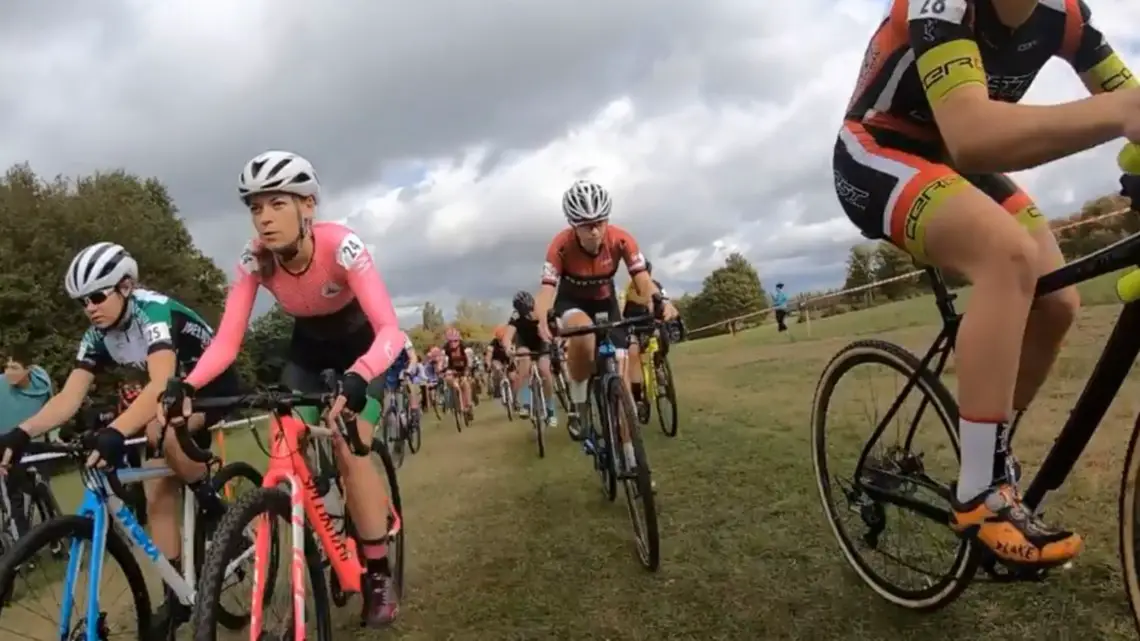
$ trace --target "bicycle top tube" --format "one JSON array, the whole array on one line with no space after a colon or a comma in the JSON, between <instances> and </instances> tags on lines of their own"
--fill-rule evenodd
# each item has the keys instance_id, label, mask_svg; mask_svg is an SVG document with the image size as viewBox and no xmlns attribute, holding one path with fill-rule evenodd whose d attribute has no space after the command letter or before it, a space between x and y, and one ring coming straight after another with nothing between
<instances>
[{"instance_id":1,"label":"bicycle top tube","mask_svg":"<svg viewBox=\"0 0 1140 641\"><path fill-rule=\"evenodd\" d=\"M1079 259L1073 261L1039 278L1036 287L1035 296L1040 297L1061 289L1140 263L1140 233L1136 233ZM1134 271L1122 276L1117 286L1118 293L1125 303L1140 299L1140 278ZM1130 215L1138 215L1133 211Z\"/></svg>"}]
</instances>

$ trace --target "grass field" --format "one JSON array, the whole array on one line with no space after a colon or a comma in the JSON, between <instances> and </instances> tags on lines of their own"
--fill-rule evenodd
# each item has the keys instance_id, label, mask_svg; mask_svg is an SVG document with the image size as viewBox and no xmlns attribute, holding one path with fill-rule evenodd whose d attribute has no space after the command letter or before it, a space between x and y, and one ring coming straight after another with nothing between
<instances>
[{"instance_id":1,"label":"grass field","mask_svg":"<svg viewBox=\"0 0 1140 641\"><path fill-rule=\"evenodd\" d=\"M899 610L880 601L845 565L822 514L811 466L808 432L812 397L818 376L832 355L855 336L877 336L922 352L939 329L931 298L922 298L813 322L811 339L802 325L792 325L795 343L766 325L752 331L675 346L671 359L679 384L682 425L677 439L665 438L652 421L645 435L657 484L663 550L660 573L645 573L635 559L624 505L604 502L587 459L561 429L551 432L546 459L539 459L524 423L507 423L502 409L484 402L476 423L459 435L450 426L426 419L423 451L407 461L400 473L408 539L408 589L399 623L393 631L377 634L355 627L356 599L338 617L338 633L360 638L416 640L645 639L809 639L924 640L956 636L980 641L1135 638L1117 561L1116 498L1126 442L1137 409L1135 376L1128 383L1064 489L1051 497L1047 517L1085 533L1088 547L1071 570L1054 573L1045 584L995 585L979 580L953 605L935 614L919 615ZM1118 310L1113 304L1085 306L1052 377L1018 432L1016 447L1029 475L1034 470L1088 376ZM1107 278L1084 289L1086 304L1111 302L1111 281Z\"/></svg>"}]
</instances>

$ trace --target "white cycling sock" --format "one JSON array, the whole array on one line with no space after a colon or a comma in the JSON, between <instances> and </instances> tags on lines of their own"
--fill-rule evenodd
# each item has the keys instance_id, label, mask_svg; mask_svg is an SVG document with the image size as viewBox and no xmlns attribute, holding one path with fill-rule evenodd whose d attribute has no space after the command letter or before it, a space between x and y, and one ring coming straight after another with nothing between
<instances>
[{"instance_id":1,"label":"white cycling sock","mask_svg":"<svg viewBox=\"0 0 1140 641\"><path fill-rule=\"evenodd\" d=\"M569 394L570 398L573 403L585 403L587 399L587 385L588 381L576 381L571 378L568 382Z\"/></svg>"},{"instance_id":2,"label":"white cycling sock","mask_svg":"<svg viewBox=\"0 0 1140 641\"><path fill-rule=\"evenodd\" d=\"M961 462L957 488L957 499L961 502L966 502L974 499L990 488L993 482L994 457L997 447L997 437L999 424L991 422L976 422L960 418L959 425L961 456Z\"/></svg>"}]
</instances>

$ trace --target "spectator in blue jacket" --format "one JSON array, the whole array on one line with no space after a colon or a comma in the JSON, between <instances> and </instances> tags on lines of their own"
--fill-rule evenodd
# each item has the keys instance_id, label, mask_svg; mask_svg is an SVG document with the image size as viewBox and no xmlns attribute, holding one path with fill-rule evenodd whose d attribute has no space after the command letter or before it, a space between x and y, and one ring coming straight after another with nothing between
<instances>
[{"instance_id":1,"label":"spectator in blue jacket","mask_svg":"<svg viewBox=\"0 0 1140 641\"><path fill-rule=\"evenodd\" d=\"M0 433L7 432L40 410L53 394L52 383L48 374L42 367L35 365L30 356L20 348L14 348L8 352L5 364L4 375L0 380Z\"/></svg>"},{"instance_id":2,"label":"spectator in blue jacket","mask_svg":"<svg viewBox=\"0 0 1140 641\"><path fill-rule=\"evenodd\" d=\"M772 299L772 306L775 312L775 317L778 327L778 332L783 332L787 330L786 324L788 297L784 290L784 284L781 282L776 284L776 290Z\"/></svg>"}]
</instances>

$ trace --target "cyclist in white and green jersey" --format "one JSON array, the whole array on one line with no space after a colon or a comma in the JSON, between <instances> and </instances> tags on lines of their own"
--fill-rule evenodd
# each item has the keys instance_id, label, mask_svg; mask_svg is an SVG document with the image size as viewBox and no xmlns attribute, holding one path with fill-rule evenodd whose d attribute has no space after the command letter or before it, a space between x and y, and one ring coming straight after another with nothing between
<instances>
[{"instance_id":1,"label":"cyclist in white and green jersey","mask_svg":"<svg viewBox=\"0 0 1140 641\"><path fill-rule=\"evenodd\" d=\"M87 465L122 465L126 438L147 429L149 459L161 457L178 476L145 481L149 525L154 542L175 567L180 566L179 477L191 487L209 516L218 515L223 507L204 480L206 467L188 460L173 436L160 439L156 416L158 399L169 378L183 375L192 368L214 336L212 328L199 315L173 298L138 287L138 265L122 246L104 241L84 249L73 259L64 278L67 294L81 305L91 324L81 339L75 366L59 393L15 429L0 435L0 467L16 463L31 440L70 420L78 412L98 372L121 365L146 371L150 381L124 411L92 436L93 449ZM189 611L169 594L153 620L157 631L186 621ZM202 396L239 394L239 379L232 369L202 390ZM209 434L204 428L222 417L205 414L192 416L189 425L198 446L206 450L210 445ZM149 466L163 461L147 461ZM161 440L162 452L156 450Z\"/></svg>"}]
</instances>

